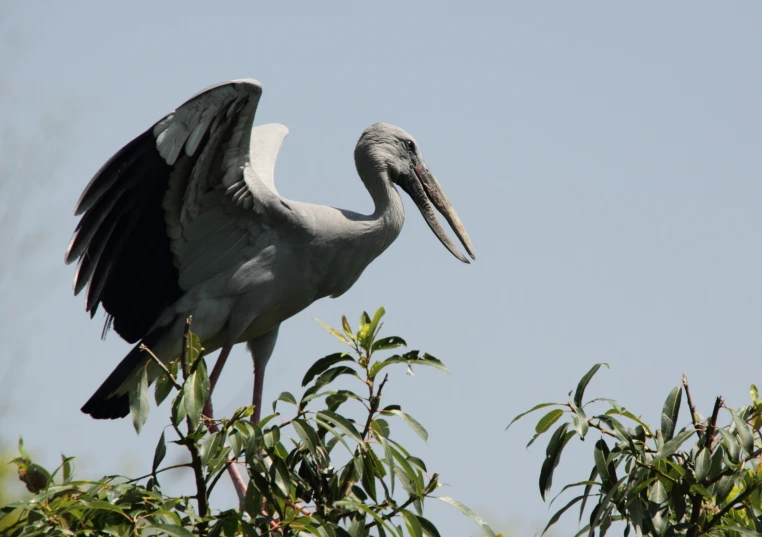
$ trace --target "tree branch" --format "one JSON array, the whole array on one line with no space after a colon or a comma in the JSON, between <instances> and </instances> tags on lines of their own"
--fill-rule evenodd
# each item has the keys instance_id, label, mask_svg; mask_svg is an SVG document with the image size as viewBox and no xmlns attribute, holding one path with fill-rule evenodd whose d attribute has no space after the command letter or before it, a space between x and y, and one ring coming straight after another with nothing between
<instances>
[{"instance_id":1,"label":"tree branch","mask_svg":"<svg viewBox=\"0 0 762 537\"><path fill-rule=\"evenodd\" d=\"M682 384L687 397L687 401L691 415L692 422L695 429L699 429L700 424L698 420L698 414L692 398L687 377L684 373L682 376Z\"/></svg>"},{"instance_id":2,"label":"tree branch","mask_svg":"<svg viewBox=\"0 0 762 537\"><path fill-rule=\"evenodd\" d=\"M200 457L198 448L195 439L185 443L191 455L191 463L194 473L197 492L196 497L198 505L199 516L202 518L207 516L208 512L208 493L204 476L203 466ZM185 328L183 336L183 345L181 355L182 370L186 382L190 373L189 363L191 326L192 317L190 315L186 320ZM190 417L186 416L186 420L189 436L192 436L196 429L195 424L191 421ZM199 533L202 537L206 534L207 522L200 522L198 526Z\"/></svg>"},{"instance_id":3,"label":"tree branch","mask_svg":"<svg viewBox=\"0 0 762 537\"><path fill-rule=\"evenodd\" d=\"M716 398L716 399L712 415L708 424L705 443L705 447L711 450L711 446L713 442L716 432L716 425L719 411L724 402L721 395Z\"/></svg>"}]
</instances>

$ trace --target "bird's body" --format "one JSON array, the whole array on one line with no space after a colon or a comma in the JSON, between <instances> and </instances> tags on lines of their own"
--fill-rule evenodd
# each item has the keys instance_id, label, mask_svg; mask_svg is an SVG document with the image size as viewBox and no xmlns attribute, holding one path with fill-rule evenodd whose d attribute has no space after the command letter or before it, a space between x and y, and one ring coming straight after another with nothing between
<instances>
[{"instance_id":1,"label":"bird's body","mask_svg":"<svg viewBox=\"0 0 762 537\"><path fill-rule=\"evenodd\" d=\"M200 93L122 149L93 178L78 203L77 214L84 213L67 251L67 263L79 258L74 287L77 293L88 284L87 309L93 314L101 303L109 315L107 322L127 341L138 344L82 409L96 418L124 417L129 411L128 393L147 363L150 381L160 372L137 347L142 341L165 363L178 356L186 317L193 316L192 327L209 353L223 347L223 364L232 345L247 341L261 374L276 342L279 324L324 296L339 297L355 283L367 266L393 242L402 228L405 213L395 183L412 195L432 228L452 253L465 261L439 227L427 199L445 214L469 253L474 257L466 233L407 133L392 125L376 124L364 132L355 150L356 167L373 200L375 212L369 215L283 199L276 191L273 176L276 157L288 130L277 123L251 128L262 88L256 81L242 80L216 86Z\"/></svg>"}]
</instances>

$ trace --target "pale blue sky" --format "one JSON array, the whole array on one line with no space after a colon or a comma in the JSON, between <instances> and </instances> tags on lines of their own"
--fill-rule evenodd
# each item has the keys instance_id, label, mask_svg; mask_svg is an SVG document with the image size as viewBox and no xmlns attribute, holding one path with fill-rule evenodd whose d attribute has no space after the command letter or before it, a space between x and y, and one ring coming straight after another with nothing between
<instances>
[{"instance_id":1,"label":"pale blue sky","mask_svg":"<svg viewBox=\"0 0 762 537\"><path fill-rule=\"evenodd\" d=\"M514 535L530 535L551 516L536 490L544 443L524 451L534 422L502 430L514 414L540 401L562 399L591 364L605 360L613 366L590 384L589 395L612 396L658 423L662 400L686 372L701 410L723 393L731 406L745 403L749 383L756 380L762 345L761 159L762 135L762 2L411 2L304 4L249 2L43 2L5 3L0 10L0 107L3 111L2 224L2 385L10 395L0 428L4 443L23 435L30 449L51 466L60 452L91 460L83 471L89 477L122 469L127 459L134 474L145 470L168 410L154 410L140 438L127 420L97 423L78 410L128 349L114 334L100 342L101 318L90 322L81 299L70 295L73 267L63 266L63 253L75 223L73 205L92 174L120 147L199 89L231 78L256 77L265 87L256 122L280 122L291 128L276 169L277 186L285 197L370 212L370 199L353 169L352 150L361 131L375 120L396 123L413 134L469 231L478 261L465 267L441 246L406 197L408 221L398 241L370 267L352 290L338 300L323 300L284 324L268 373L265 400L297 387L311 361L338 349L312 318L336 324L341 315L387 307L386 331L444 360L453 374L419 370L413 378L397 372L388 387L387 399L397 401L430 430L428 446L400 426L402 438L452 487L445 490ZM237 348L215 394L218 413L229 412L250 400L250 363L244 348ZM590 442L565 454L555 484L587 478ZM428 515L450 535L478 535L477 527L446 506L432 505ZM219 505L233 500L230 490L216 499ZM576 528L569 517L559 535Z\"/></svg>"}]
</instances>

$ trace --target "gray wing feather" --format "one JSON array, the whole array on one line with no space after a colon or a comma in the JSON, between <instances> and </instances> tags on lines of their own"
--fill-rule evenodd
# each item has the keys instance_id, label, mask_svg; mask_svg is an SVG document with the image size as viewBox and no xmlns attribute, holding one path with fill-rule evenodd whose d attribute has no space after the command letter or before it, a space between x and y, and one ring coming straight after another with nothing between
<instances>
[{"instance_id":1,"label":"gray wing feather","mask_svg":"<svg viewBox=\"0 0 762 537\"><path fill-rule=\"evenodd\" d=\"M167 163L175 166L164 201L167 229L179 274L179 286L186 291L208 280L223 270L244 261L244 250L254 244L262 231L276 225L277 219L288 216L274 187L273 172L277 153L288 130L282 125L268 125L252 128L259 96L258 87L250 84L219 87L190 101L168 116L154 127L158 150ZM252 178L253 170L259 170L263 177Z\"/></svg>"}]
</instances>

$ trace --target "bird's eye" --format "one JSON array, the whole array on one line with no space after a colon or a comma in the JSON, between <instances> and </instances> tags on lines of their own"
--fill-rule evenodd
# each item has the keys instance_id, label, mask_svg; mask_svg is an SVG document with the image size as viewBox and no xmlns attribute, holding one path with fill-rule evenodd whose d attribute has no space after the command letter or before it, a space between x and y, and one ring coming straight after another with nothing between
<instances>
[{"instance_id":1,"label":"bird's eye","mask_svg":"<svg viewBox=\"0 0 762 537\"><path fill-rule=\"evenodd\" d=\"M407 140L406 142L406 146L409 151L414 152L415 152L415 143L411 140Z\"/></svg>"}]
</instances>

